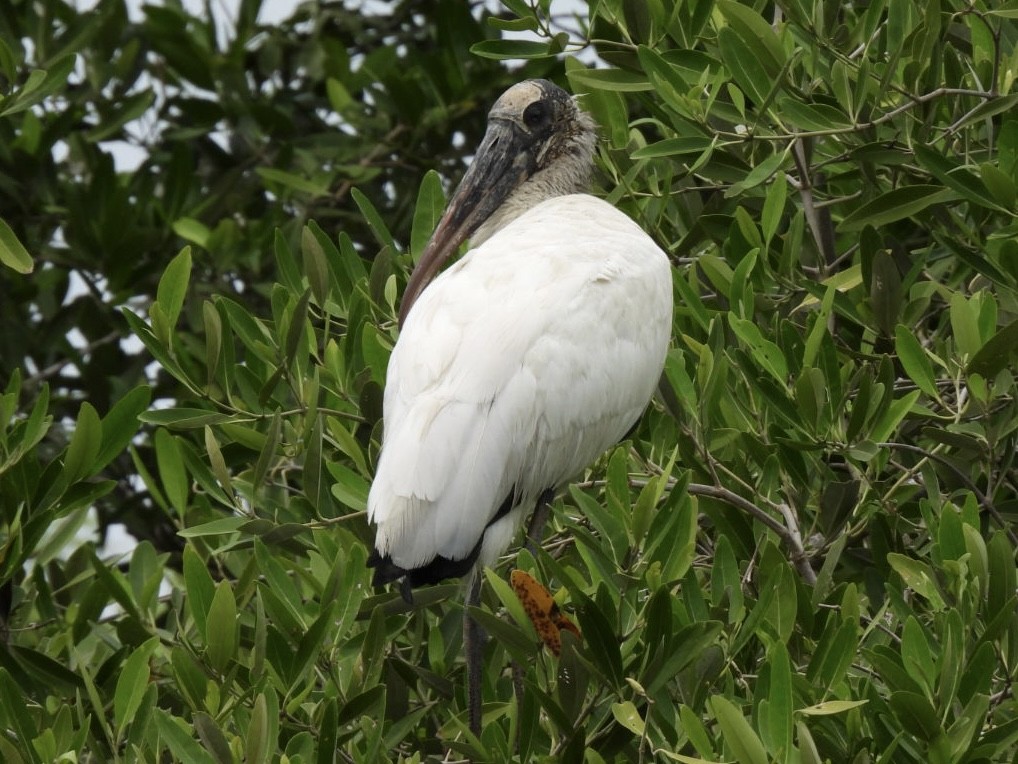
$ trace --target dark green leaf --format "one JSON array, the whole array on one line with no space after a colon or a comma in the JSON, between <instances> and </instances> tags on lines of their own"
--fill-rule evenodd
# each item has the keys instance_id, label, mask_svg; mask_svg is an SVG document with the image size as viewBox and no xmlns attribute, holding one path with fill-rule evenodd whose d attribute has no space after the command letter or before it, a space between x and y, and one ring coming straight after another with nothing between
<instances>
[{"instance_id":1,"label":"dark green leaf","mask_svg":"<svg viewBox=\"0 0 1018 764\"><path fill-rule=\"evenodd\" d=\"M524 40L499 39L485 41L476 43L470 47L470 52L479 57L497 60L530 59L544 58L554 54L548 43Z\"/></svg>"},{"instance_id":2,"label":"dark green leaf","mask_svg":"<svg viewBox=\"0 0 1018 764\"><path fill-rule=\"evenodd\" d=\"M27 274L32 272L34 268L33 260L6 221L0 218L0 262L21 274Z\"/></svg>"},{"instance_id":3,"label":"dark green leaf","mask_svg":"<svg viewBox=\"0 0 1018 764\"><path fill-rule=\"evenodd\" d=\"M956 197L951 191L940 186L926 185L914 185L891 190L860 206L842 220L839 229L846 233L860 230L868 225L878 227L916 214L935 204L948 201Z\"/></svg>"}]
</instances>

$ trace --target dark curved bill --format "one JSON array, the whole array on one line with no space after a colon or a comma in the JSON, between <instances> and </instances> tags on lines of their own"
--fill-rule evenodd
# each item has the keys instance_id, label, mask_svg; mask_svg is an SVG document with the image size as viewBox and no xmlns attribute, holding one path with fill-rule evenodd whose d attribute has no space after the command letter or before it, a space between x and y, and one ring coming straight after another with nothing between
<instances>
[{"instance_id":1,"label":"dark curved bill","mask_svg":"<svg viewBox=\"0 0 1018 764\"><path fill-rule=\"evenodd\" d=\"M532 161L527 150L526 133L509 121L500 119L491 121L474 159L455 193L412 274L402 299L399 314L399 323L402 328L412 306L446 261L530 174Z\"/></svg>"}]
</instances>

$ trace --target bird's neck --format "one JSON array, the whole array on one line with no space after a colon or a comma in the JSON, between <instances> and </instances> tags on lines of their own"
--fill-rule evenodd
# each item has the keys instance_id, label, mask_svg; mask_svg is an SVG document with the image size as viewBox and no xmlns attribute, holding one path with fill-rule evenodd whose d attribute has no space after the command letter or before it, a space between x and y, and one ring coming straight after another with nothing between
<instances>
[{"instance_id":1,"label":"bird's neck","mask_svg":"<svg viewBox=\"0 0 1018 764\"><path fill-rule=\"evenodd\" d=\"M588 191L592 164L593 145L588 149L584 146L559 156L549 166L538 171L512 192L507 198L475 232L470 239L470 247L476 247L528 210L551 198Z\"/></svg>"}]
</instances>

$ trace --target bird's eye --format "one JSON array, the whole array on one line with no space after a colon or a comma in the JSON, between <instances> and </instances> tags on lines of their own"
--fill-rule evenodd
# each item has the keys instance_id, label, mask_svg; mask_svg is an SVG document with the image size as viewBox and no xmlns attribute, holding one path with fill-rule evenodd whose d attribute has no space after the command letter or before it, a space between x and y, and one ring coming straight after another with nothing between
<instances>
[{"instance_id":1,"label":"bird's eye","mask_svg":"<svg viewBox=\"0 0 1018 764\"><path fill-rule=\"evenodd\" d=\"M528 128L533 129L547 122L548 116L548 109L546 104L542 101L535 101L527 106L523 114L523 121Z\"/></svg>"}]
</instances>

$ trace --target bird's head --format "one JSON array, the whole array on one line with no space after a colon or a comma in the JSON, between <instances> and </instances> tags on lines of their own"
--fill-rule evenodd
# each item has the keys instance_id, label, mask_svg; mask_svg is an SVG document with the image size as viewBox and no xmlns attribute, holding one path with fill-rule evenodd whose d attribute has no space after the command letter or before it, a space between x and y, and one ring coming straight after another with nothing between
<instances>
[{"instance_id":1,"label":"bird's head","mask_svg":"<svg viewBox=\"0 0 1018 764\"><path fill-rule=\"evenodd\" d=\"M549 80L526 80L508 89L495 103L489 112L487 130L463 179L452 198L408 283L400 308L400 324L404 321L413 303L438 272L445 260L466 240L472 238L476 245L530 207L548 198L584 190L588 182L596 141L595 125L591 117L580 109L572 96Z\"/></svg>"}]
</instances>

